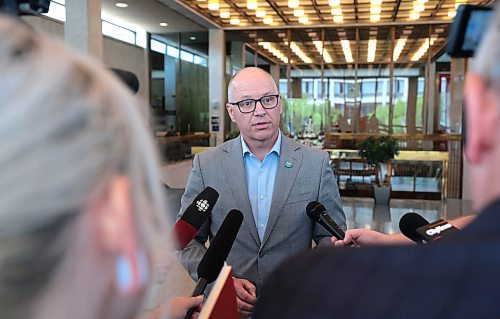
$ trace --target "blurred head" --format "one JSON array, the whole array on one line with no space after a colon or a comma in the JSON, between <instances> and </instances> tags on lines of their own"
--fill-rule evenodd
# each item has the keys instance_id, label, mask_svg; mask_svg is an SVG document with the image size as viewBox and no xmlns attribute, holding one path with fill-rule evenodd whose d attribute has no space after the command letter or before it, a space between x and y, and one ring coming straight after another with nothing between
<instances>
[{"instance_id":1,"label":"blurred head","mask_svg":"<svg viewBox=\"0 0 500 319\"><path fill-rule=\"evenodd\" d=\"M500 19L499 6L497 5L490 25L484 36L473 60L466 78L465 91L467 130L467 142L465 153L471 165L470 172L471 186L475 209L479 210L496 198L500 197L500 185L498 181L500 177L500 134Z\"/></svg>"},{"instance_id":2,"label":"blurred head","mask_svg":"<svg viewBox=\"0 0 500 319\"><path fill-rule=\"evenodd\" d=\"M24 26L0 16L0 146L0 246L0 318L56 317L63 318L132 318L135 314L148 278L148 262L154 246L166 244L159 242L160 232L165 231L166 223L163 218L165 211L152 142L134 97L118 80L95 62L78 57L58 43L36 34ZM64 307L71 307L71 313L65 313ZM68 284L70 289L65 293L60 294Z\"/></svg>"},{"instance_id":3,"label":"blurred head","mask_svg":"<svg viewBox=\"0 0 500 319\"><path fill-rule=\"evenodd\" d=\"M231 80L228 87L228 103L226 107L232 121L237 124L242 136L247 144L251 145L260 142L273 142L277 139L280 120L280 115L282 111L281 98L275 96L279 94L276 85L270 74L260 68L252 67L241 69ZM252 99L256 100L261 98L267 108L264 108L261 102L256 102L254 112L245 113L245 104L251 111L251 105L255 102L247 99ZM239 103L241 107L237 105L231 103Z\"/></svg>"}]
</instances>

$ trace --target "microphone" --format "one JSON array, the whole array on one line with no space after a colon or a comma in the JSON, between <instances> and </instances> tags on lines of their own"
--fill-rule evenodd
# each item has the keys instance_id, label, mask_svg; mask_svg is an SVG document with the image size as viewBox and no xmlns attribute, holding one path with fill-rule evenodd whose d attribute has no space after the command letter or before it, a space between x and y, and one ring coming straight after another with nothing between
<instances>
[{"instance_id":1,"label":"microphone","mask_svg":"<svg viewBox=\"0 0 500 319\"><path fill-rule=\"evenodd\" d=\"M424 244L425 242L421 235L417 231L418 228L429 225L428 221L420 215L413 212L411 212L402 216L399 222L399 226L401 233L405 236L418 244Z\"/></svg>"},{"instance_id":2,"label":"microphone","mask_svg":"<svg viewBox=\"0 0 500 319\"><path fill-rule=\"evenodd\" d=\"M211 242L209 247L200 262L197 269L198 279L197 283L192 293L192 297L201 295L204 291L207 285L215 281L217 278L232 247L243 220L243 215L240 210L233 209L228 213L219 229ZM195 309L191 307L184 318L186 319L190 318Z\"/></svg>"},{"instance_id":3,"label":"microphone","mask_svg":"<svg viewBox=\"0 0 500 319\"><path fill-rule=\"evenodd\" d=\"M342 241L345 237L345 232L338 226L327 212L325 206L320 203L316 201L313 201L308 204L306 208L306 212L310 219L320 224L324 228L332 235L338 239Z\"/></svg>"},{"instance_id":4,"label":"microphone","mask_svg":"<svg viewBox=\"0 0 500 319\"><path fill-rule=\"evenodd\" d=\"M175 224L171 232L172 238L177 239L175 250L183 250L187 245L195 236L198 231L210 215L215 204L219 196L218 192L214 189L210 187L206 187L193 201L187 208L179 220Z\"/></svg>"},{"instance_id":5,"label":"microphone","mask_svg":"<svg viewBox=\"0 0 500 319\"><path fill-rule=\"evenodd\" d=\"M399 222L399 226L401 233L405 236L418 244L422 244L426 243L424 239L417 231L418 228L429 225L428 221L420 215L413 212L409 212L402 216Z\"/></svg>"},{"instance_id":6,"label":"microphone","mask_svg":"<svg viewBox=\"0 0 500 319\"><path fill-rule=\"evenodd\" d=\"M126 70L114 68L110 68L109 70L113 72L133 93L137 93L139 89L139 81L137 76L132 72Z\"/></svg>"},{"instance_id":7,"label":"microphone","mask_svg":"<svg viewBox=\"0 0 500 319\"><path fill-rule=\"evenodd\" d=\"M427 225L421 227L416 230L418 234L422 237L425 242L430 242L442 239L442 238L447 237L459 230L450 223L441 219Z\"/></svg>"}]
</instances>

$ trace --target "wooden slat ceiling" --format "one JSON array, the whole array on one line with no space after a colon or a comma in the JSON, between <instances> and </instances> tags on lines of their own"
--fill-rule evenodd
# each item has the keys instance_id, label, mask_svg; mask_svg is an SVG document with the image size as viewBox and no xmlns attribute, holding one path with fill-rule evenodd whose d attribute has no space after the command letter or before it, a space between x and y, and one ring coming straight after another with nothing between
<instances>
[{"instance_id":1,"label":"wooden slat ceiling","mask_svg":"<svg viewBox=\"0 0 500 319\"><path fill-rule=\"evenodd\" d=\"M178 0L228 31L228 38L237 39L246 43L280 63L314 67L322 62L321 54L313 41L323 41L323 52L327 52L332 61L326 64L348 65L353 63L344 52L346 47L350 48L353 61L366 65L390 63L392 54L391 41L391 30L394 29L394 46L400 39L400 53L395 62L407 66L419 61L424 61L430 53L432 57L442 49L446 42L451 21L457 5L465 3L485 5L489 0L477 0L464 2L468 0L291 0L298 2L299 6L295 8L289 8L289 0ZM371 38L375 55L368 59L368 45ZM293 14L296 9L304 11L302 17L307 16L307 22ZM258 9L248 9L248 1L257 3ZM297 46L304 53L301 57L291 46ZM210 10L208 5L218 7L218 10ZM342 46L341 40L348 40L347 45ZM265 11L265 15L257 12L261 10ZM411 16L417 12L419 17Z\"/></svg>"}]
</instances>

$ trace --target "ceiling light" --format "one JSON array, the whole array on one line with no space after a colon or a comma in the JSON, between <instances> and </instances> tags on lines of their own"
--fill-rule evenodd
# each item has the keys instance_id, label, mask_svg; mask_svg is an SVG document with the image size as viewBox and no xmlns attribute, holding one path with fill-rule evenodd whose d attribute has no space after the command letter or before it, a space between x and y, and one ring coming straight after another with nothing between
<instances>
[{"instance_id":1,"label":"ceiling light","mask_svg":"<svg viewBox=\"0 0 500 319\"><path fill-rule=\"evenodd\" d=\"M299 22L300 23L305 24L309 22L309 20L307 16L301 16L301 18L300 16L298 20Z\"/></svg>"},{"instance_id":2,"label":"ceiling light","mask_svg":"<svg viewBox=\"0 0 500 319\"><path fill-rule=\"evenodd\" d=\"M257 0L247 0L247 7L249 10L253 10L258 8L258 4Z\"/></svg>"},{"instance_id":3,"label":"ceiling light","mask_svg":"<svg viewBox=\"0 0 500 319\"><path fill-rule=\"evenodd\" d=\"M420 18L420 14L419 12L411 11L409 15L409 18L412 20L416 20Z\"/></svg>"},{"instance_id":4,"label":"ceiling light","mask_svg":"<svg viewBox=\"0 0 500 319\"><path fill-rule=\"evenodd\" d=\"M128 6L128 4L123 2L118 2L114 5L117 7L122 8L127 8Z\"/></svg>"},{"instance_id":5,"label":"ceiling light","mask_svg":"<svg viewBox=\"0 0 500 319\"><path fill-rule=\"evenodd\" d=\"M285 36L286 38L286 33L282 32L280 33L278 33L278 37L284 38Z\"/></svg>"},{"instance_id":6,"label":"ceiling light","mask_svg":"<svg viewBox=\"0 0 500 319\"><path fill-rule=\"evenodd\" d=\"M263 18L266 16L266 11L264 10L256 10L256 14L255 12L256 17Z\"/></svg>"},{"instance_id":7,"label":"ceiling light","mask_svg":"<svg viewBox=\"0 0 500 319\"><path fill-rule=\"evenodd\" d=\"M340 6L340 0L329 0L329 6L333 7L338 6Z\"/></svg>"},{"instance_id":8,"label":"ceiling light","mask_svg":"<svg viewBox=\"0 0 500 319\"><path fill-rule=\"evenodd\" d=\"M263 23L266 24L272 24L273 22L273 18L271 16L267 16L263 19Z\"/></svg>"},{"instance_id":9,"label":"ceiling light","mask_svg":"<svg viewBox=\"0 0 500 319\"><path fill-rule=\"evenodd\" d=\"M213 11L218 10L219 10L219 0L209 0L208 7L208 9Z\"/></svg>"},{"instance_id":10,"label":"ceiling light","mask_svg":"<svg viewBox=\"0 0 500 319\"><path fill-rule=\"evenodd\" d=\"M374 62L375 58L376 48L377 40L375 39L369 39L368 43L368 47L367 62Z\"/></svg>"},{"instance_id":11,"label":"ceiling light","mask_svg":"<svg viewBox=\"0 0 500 319\"><path fill-rule=\"evenodd\" d=\"M415 0L419 3L424 4L430 0Z\"/></svg>"},{"instance_id":12,"label":"ceiling light","mask_svg":"<svg viewBox=\"0 0 500 319\"><path fill-rule=\"evenodd\" d=\"M398 39L393 52L393 61L397 61L407 41L407 39L405 36L403 39L403 37L399 39Z\"/></svg>"},{"instance_id":13,"label":"ceiling light","mask_svg":"<svg viewBox=\"0 0 500 319\"><path fill-rule=\"evenodd\" d=\"M232 25L236 25L240 24L240 19L238 18L231 18L230 20L230 24Z\"/></svg>"},{"instance_id":14,"label":"ceiling light","mask_svg":"<svg viewBox=\"0 0 500 319\"><path fill-rule=\"evenodd\" d=\"M295 8L299 7L300 3L299 4L299 0L288 0L288 7L291 8Z\"/></svg>"},{"instance_id":15,"label":"ceiling light","mask_svg":"<svg viewBox=\"0 0 500 319\"><path fill-rule=\"evenodd\" d=\"M342 23L343 21L343 16L341 15L337 15L339 16L334 16L333 19L334 22L337 23Z\"/></svg>"},{"instance_id":16,"label":"ceiling light","mask_svg":"<svg viewBox=\"0 0 500 319\"><path fill-rule=\"evenodd\" d=\"M341 44L342 48L345 58L346 62L351 63L353 62L352 53L350 47L350 45L349 40L341 40Z\"/></svg>"},{"instance_id":17,"label":"ceiling light","mask_svg":"<svg viewBox=\"0 0 500 319\"><path fill-rule=\"evenodd\" d=\"M309 32L308 35L309 37L313 38L317 36L317 33L315 32Z\"/></svg>"},{"instance_id":18,"label":"ceiling light","mask_svg":"<svg viewBox=\"0 0 500 319\"><path fill-rule=\"evenodd\" d=\"M163 27L169 26L168 25L168 23L164 22L159 23L159 25Z\"/></svg>"},{"instance_id":19,"label":"ceiling light","mask_svg":"<svg viewBox=\"0 0 500 319\"><path fill-rule=\"evenodd\" d=\"M221 11L220 14L220 18L225 19L231 18L230 17L230 12L228 11Z\"/></svg>"},{"instance_id":20,"label":"ceiling light","mask_svg":"<svg viewBox=\"0 0 500 319\"><path fill-rule=\"evenodd\" d=\"M405 29L404 31L403 29L403 34L406 35L410 35L412 32L412 30Z\"/></svg>"},{"instance_id":21,"label":"ceiling light","mask_svg":"<svg viewBox=\"0 0 500 319\"><path fill-rule=\"evenodd\" d=\"M375 15L380 14L382 10L380 6L372 6L370 9L370 14Z\"/></svg>"},{"instance_id":22,"label":"ceiling light","mask_svg":"<svg viewBox=\"0 0 500 319\"><path fill-rule=\"evenodd\" d=\"M331 14L335 16L337 15L341 15L342 14L342 10L339 6L338 8L334 8L331 10Z\"/></svg>"},{"instance_id":23,"label":"ceiling light","mask_svg":"<svg viewBox=\"0 0 500 319\"><path fill-rule=\"evenodd\" d=\"M196 38L195 36L192 36L188 38L193 41L197 39Z\"/></svg>"},{"instance_id":24,"label":"ceiling light","mask_svg":"<svg viewBox=\"0 0 500 319\"><path fill-rule=\"evenodd\" d=\"M371 0L371 5L376 6L380 6L382 4L382 0Z\"/></svg>"},{"instance_id":25,"label":"ceiling light","mask_svg":"<svg viewBox=\"0 0 500 319\"><path fill-rule=\"evenodd\" d=\"M295 9L293 12L294 16L296 17L300 17L304 16L304 10L302 9Z\"/></svg>"},{"instance_id":26,"label":"ceiling light","mask_svg":"<svg viewBox=\"0 0 500 319\"><path fill-rule=\"evenodd\" d=\"M376 22L380 21L380 15L378 14L373 14L375 15L370 15L370 21L372 22Z\"/></svg>"},{"instance_id":27,"label":"ceiling light","mask_svg":"<svg viewBox=\"0 0 500 319\"><path fill-rule=\"evenodd\" d=\"M414 2L413 7L413 11L417 12L421 12L425 11L425 5L417 2Z\"/></svg>"},{"instance_id":28,"label":"ceiling light","mask_svg":"<svg viewBox=\"0 0 500 319\"><path fill-rule=\"evenodd\" d=\"M448 17L450 18L454 18L456 15L456 11L454 10L450 10L448 13Z\"/></svg>"}]
</instances>

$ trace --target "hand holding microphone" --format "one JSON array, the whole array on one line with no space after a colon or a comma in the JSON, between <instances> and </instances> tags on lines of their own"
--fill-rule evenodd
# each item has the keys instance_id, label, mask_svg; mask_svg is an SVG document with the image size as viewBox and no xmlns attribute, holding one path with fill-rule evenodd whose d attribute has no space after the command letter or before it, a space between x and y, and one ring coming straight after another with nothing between
<instances>
[{"instance_id":1,"label":"hand holding microphone","mask_svg":"<svg viewBox=\"0 0 500 319\"><path fill-rule=\"evenodd\" d=\"M306 213L309 217L309 218L313 220L319 224L324 228L333 236L339 240L345 240L345 234L343 230L339 227L331 217L326 210L325 206L320 203L316 201L312 201L307 205L306 209ZM353 246L358 246L354 239L352 237L350 242L351 242Z\"/></svg>"}]
</instances>

